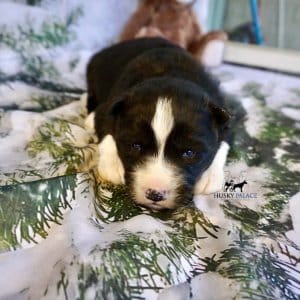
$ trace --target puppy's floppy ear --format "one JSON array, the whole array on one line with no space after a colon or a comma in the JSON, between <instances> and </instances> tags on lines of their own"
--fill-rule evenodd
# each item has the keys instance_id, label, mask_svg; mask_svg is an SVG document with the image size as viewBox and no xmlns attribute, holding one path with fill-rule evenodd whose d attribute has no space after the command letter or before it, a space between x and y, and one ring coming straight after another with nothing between
<instances>
[{"instance_id":1,"label":"puppy's floppy ear","mask_svg":"<svg viewBox=\"0 0 300 300\"><path fill-rule=\"evenodd\" d=\"M209 101L208 104L208 108L212 114L217 124L222 125L223 125L228 122L231 117L230 115L224 108L220 107L213 103Z\"/></svg>"},{"instance_id":2,"label":"puppy's floppy ear","mask_svg":"<svg viewBox=\"0 0 300 300\"><path fill-rule=\"evenodd\" d=\"M109 106L108 110L108 114L112 116L117 116L122 114L123 113L124 113L126 106L125 102L126 98L125 97L123 98L119 98L113 101L111 105Z\"/></svg>"},{"instance_id":3,"label":"puppy's floppy ear","mask_svg":"<svg viewBox=\"0 0 300 300\"><path fill-rule=\"evenodd\" d=\"M95 118L95 129L99 139L100 141L105 135L114 133L117 127L116 127L119 122L120 118L125 111L126 109L126 97L121 97L123 98L118 98L114 100L108 105L105 102L103 105L99 105L96 111Z\"/></svg>"}]
</instances>

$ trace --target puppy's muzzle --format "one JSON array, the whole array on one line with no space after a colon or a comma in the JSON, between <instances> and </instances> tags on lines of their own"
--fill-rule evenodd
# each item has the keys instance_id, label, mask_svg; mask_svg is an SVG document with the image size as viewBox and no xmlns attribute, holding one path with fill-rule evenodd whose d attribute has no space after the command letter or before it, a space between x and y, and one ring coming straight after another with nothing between
<instances>
[{"instance_id":1,"label":"puppy's muzzle","mask_svg":"<svg viewBox=\"0 0 300 300\"><path fill-rule=\"evenodd\" d=\"M155 202L158 202L166 199L167 191L163 190L164 191L159 191L152 189L150 189L150 188L146 190L145 194L146 198Z\"/></svg>"}]
</instances>

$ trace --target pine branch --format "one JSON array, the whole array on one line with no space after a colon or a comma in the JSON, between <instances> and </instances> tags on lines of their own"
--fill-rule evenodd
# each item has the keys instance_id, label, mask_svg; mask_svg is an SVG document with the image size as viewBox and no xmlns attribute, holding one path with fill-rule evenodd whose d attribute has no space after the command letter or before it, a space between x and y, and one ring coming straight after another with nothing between
<instances>
[{"instance_id":1,"label":"pine branch","mask_svg":"<svg viewBox=\"0 0 300 300\"><path fill-rule=\"evenodd\" d=\"M24 82L31 83L36 86L54 91L62 91L62 87L59 85L57 89L53 83L46 81L40 81L36 78L53 78L59 81L60 72L56 68L50 59L40 55L37 49L47 49L59 46L63 46L75 38L75 34L71 28L82 14L82 9L79 7L70 12L65 24L60 21L54 19L51 23L44 21L39 29L35 29L29 20L27 24L18 25L16 30L12 30L5 25L1 26L0 31L0 43L14 50L18 55L26 72L18 75ZM16 79L9 76L1 79L5 82L10 79L14 80Z\"/></svg>"},{"instance_id":2,"label":"pine branch","mask_svg":"<svg viewBox=\"0 0 300 300\"><path fill-rule=\"evenodd\" d=\"M70 201L74 200L75 194L68 195L68 191L73 191L76 186L76 175L44 180L22 184L0 187L0 230L1 250L7 250L19 248L23 241L30 242L36 242L37 236L45 238L48 230L52 223L60 224L63 217L63 211L70 208Z\"/></svg>"},{"instance_id":3,"label":"pine branch","mask_svg":"<svg viewBox=\"0 0 300 300\"><path fill-rule=\"evenodd\" d=\"M26 148L30 156L35 157L42 152L48 153L55 161L51 164L54 174L58 169L58 168L65 165L66 167L66 174L76 173L79 169L84 163L84 154L81 148L75 146L70 140L67 136L73 136L68 122L63 120L57 119L53 119L52 122L46 123L42 125L39 129L38 133L28 144ZM87 150L89 150L89 146L86 146Z\"/></svg>"}]
</instances>

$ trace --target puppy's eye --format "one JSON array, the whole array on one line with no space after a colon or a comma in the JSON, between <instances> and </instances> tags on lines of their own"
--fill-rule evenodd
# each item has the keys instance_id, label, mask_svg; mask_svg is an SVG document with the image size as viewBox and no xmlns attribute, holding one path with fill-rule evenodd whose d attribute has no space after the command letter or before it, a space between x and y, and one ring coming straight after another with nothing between
<instances>
[{"instance_id":1,"label":"puppy's eye","mask_svg":"<svg viewBox=\"0 0 300 300\"><path fill-rule=\"evenodd\" d=\"M195 158L196 154L197 154L196 151L194 151L189 149L183 152L182 153L182 158L187 159L191 159Z\"/></svg>"},{"instance_id":2,"label":"puppy's eye","mask_svg":"<svg viewBox=\"0 0 300 300\"><path fill-rule=\"evenodd\" d=\"M143 147L142 146L141 144L137 143L133 143L131 146L132 150L136 151L137 152L141 152Z\"/></svg>"}]
</instances>

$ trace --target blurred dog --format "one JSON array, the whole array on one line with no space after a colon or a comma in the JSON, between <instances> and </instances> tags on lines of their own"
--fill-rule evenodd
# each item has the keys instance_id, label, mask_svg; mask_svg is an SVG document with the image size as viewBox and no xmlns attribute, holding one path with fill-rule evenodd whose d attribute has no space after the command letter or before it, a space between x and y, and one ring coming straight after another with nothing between
<instances>
[{"instance_id":1,"label":"blurred dog","mask_svg":"<svg viewBox=\"0 0 300 300\"><path fill-rule=\"evenodd\" d=\"M204 65L209 67L213 67L218 65L222 62L224 49L224 43L227 39L226 33L222 31L214 31L206 33L203 32L192 9L192 4L196 1L188 1L170 0L166 1L156 0L142 0L138 8L126 24L120 37L121 41L144 37L159 37L164 38L182 47L188 51L200 62Z\"/></svg>"}]
</instances>

